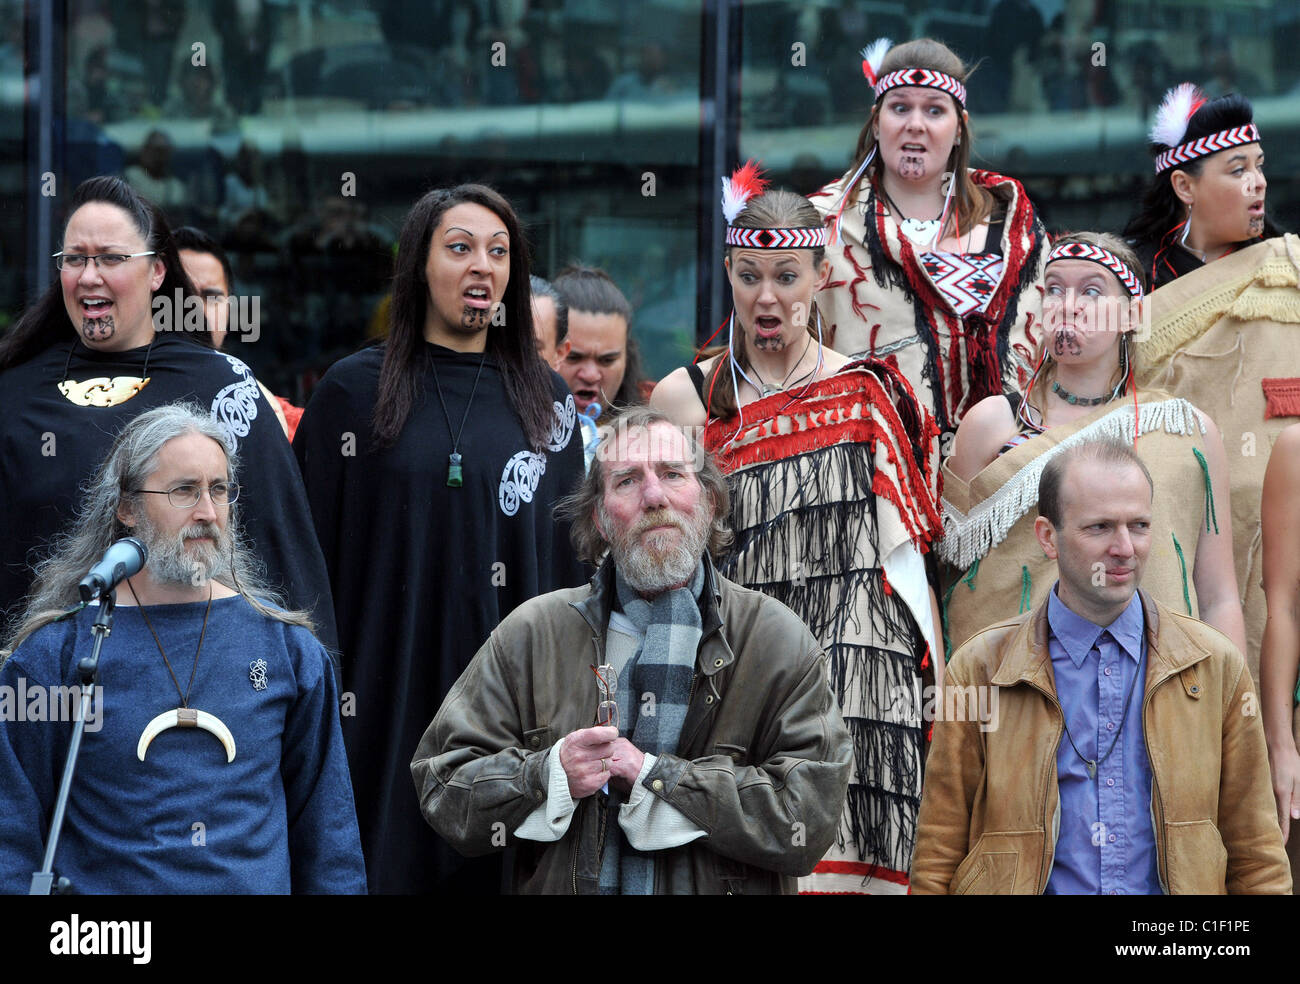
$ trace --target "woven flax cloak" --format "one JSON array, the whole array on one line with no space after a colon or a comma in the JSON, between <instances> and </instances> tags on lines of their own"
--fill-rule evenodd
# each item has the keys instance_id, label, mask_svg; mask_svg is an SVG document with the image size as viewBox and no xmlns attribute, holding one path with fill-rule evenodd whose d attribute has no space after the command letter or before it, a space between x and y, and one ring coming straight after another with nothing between
<instances>
[{"instance_id":1,"label":"woven flax cloak","mask_svg":"<svg viewBox=\"0 0 1300 984\"><path fill-rule=\"evenodd\" d=\"M1069 424L1056 426L1009 451L981 470L968 485L944 466L943 519L946 533L937 551L946 565L944 607L947 639L953 652L982 628L1037 608L1057 579L1057 563L1046 558L1034 534L1039 479L1048 462L1067 447L1095 438L1115 438L1131 445L1134 438L1134 409L1131 401L1102 406ZM1191 403L1156 392L1138 391L1140 434L1136 449L1151 472L1155 487L1151 548L1141 585L1157 600L1176 611L1199 617L1193 574L1197 543L1207 523L1217 522L1207 490L1208 461L1205 433Z\"/></svg>"},{"instance_id":2,"label":"woven flax cloak","mask_svg":"<svg viewBox=\"0 0 1300 984\"><path fill-rule=\"evenodd\" d=\"M834 693L855 745L854 769L836 843L813 875L800 881L803 892L906 892L920 798L925 731L920 674L928 655L929 612L922 554L942 531L937 506L937 434L932 417L920 408L906 380L891 366L864 359L812 385L799 400L781 392L743 407L743 417L709 423L702 440L728 475L733 495L734 552L722 569L731 579L780 600L801 616L828 653ZM892 585L884 570L892 558L898 582Z\"/></svg>"},{"instance_id":3,"label":"woven flax cloak","mask_svg":"<svg viewBox=\"0 0 1300 984\"><path fill-rule=\"evenodd\" d=\"M860 181L857 201L844 209L840 244L826 247L832 266L831 280L816 298L819 311L834 330L835 348L846 355L882 358L901 370L944 434L953 433L967 410L982 399L1009 389L1021 389L1028 381L1038 340L1047 237L1033 206L1019 181L992 172L972 169L970 180L992 193L1005 214L1001 247L1004 272L986 307L960 318L917 257L922 250L905 237L867 177ZM828 222L849 174L808 197Z\"/></svg>"}]
</instances>

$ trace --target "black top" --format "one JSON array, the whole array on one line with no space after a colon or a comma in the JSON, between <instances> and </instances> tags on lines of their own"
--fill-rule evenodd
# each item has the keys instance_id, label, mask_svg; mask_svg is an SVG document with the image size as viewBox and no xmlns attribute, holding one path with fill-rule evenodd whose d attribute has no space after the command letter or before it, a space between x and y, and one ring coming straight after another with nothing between
<instances>
[{"instance_id":1,"label":"black top","mask_svg":"<svg viewBox=\"0 0 1300 984\"><path fill-rule=\"evenodd\" d=\"M431 831L422 817L410 774L410 760L442 701L493 629L515 607L536 595L585 582L588 574L572 553L568 525L552 518L556 499L574 490L585 472L582 441L573 400L559 374L551 373L557 422L546 452L533 454L507 398L499 366L486 360L460 440L464 486L447 487L451 437L435 383L435 369L452 427L460 429L482 356L426 344L421 353L427 368L410 416L392 448L374 451L370 433L384 348L371 347L336 363L320 381L299 424L294 441L334 592L343 662L344 713L342 727L351 768L370 891L380 893L498 894L500 887L500 856L470 861L459 856Z\"/></svg>"},{"instance_id":2,"label":"black top","mask_svg":"<svg viewBox=\"0 0 1300 984\"><path fill-rule=\"evenodd\" d=\"M266 566L271 584L282 589L290 606L312 611L321 641L332 649L336 644L332 606L324 562L313 531L302 482L283 429L246 365L234 356L197 345L179 334L158 333L148 357L148 384L131 398L112 407L80 406L64 397L57 386L65 377L78 383L98 377L141 376L147 348L112 353L90 350L70 336L68 342L55 345L25 363L0 373L0 588L0 609L15 615L32 581L31 563L42 554L50 538L68 526L82 500L78 490L100 466L118 432L131 419L158 406L180 400L194 402L225 427L239 454L241 493L234 510L253 550Z\"/></svg>"},{"instance_id":3,"label":"black top","mask_svg":"<svg viewBox=\"0 0 1300 984\"><path fill-rule=\"evenodd\" d=\"M995 218L990 218L985 244L982 253L1002 256L1002 243L1005 221L1005 210Z\"/></svg>"},{"instance_id":4,"label":"black top","mask_svg":"<svg viewBox=\"0 0 1300 984\"><path fill-rule=\"evenodd\" d=\"M702 406L705 406L704 383L704 373L697 364L691 363L686 366L687 373L696 391Z\"/></svg>"},{"instance_id":5,"label":"black top","mask_svg":"<svg viewBox=\"0 0 1300 984\"><path fill-rule=\"evenodd\" d=\"M1180 245L1175 236L1169 245L1151 240L1128 240L1128 244L1133 248L1149 279L1152 291L1206 265L1200 258ZM1233 252L1262 242L1264 238L1254 238L1233 245Z\"/></svg>"}]
</instances>

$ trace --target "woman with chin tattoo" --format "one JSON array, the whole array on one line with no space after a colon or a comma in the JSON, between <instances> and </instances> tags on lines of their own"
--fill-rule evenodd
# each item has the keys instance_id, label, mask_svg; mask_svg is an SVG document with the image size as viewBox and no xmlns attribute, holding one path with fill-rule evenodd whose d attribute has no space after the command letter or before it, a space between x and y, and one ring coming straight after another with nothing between
<instances>
[{"instance_id":1,"label":"woman with chin tattoo","mask_svg":"<svg viewBox=\"0 0 1300 984\"><path fill-rule=\"evenodd\" d=\"M1265 213L1264 155L1249 100L1235 93L1209 100L1193 85L1185 82L1166 93L1150 135L1157 176L1148 188L1140 210L1124 229L1155 289L1244 247L1281 234Z\"/></svg>"},{"instance_id":2,"label":"woman with chin tattoo","mask_svg":"<svg viewBox=\"0 0 1300 984\"><path fill-rule=\"evenodd\" d=\"M817 299L828 324L828 344L841 353L885 358L905 375L941 427L943 451L966 410L985 398L1027 383L1038 333L1046 234L1020 182L1000 174L967 168L972 152L971 122L965 110L967 67L948 47L927 38L892 47L882 38L864 51L863 71L875 94L875 102L859 137L852 166L843 177L811 196L832 234L829 252L832 274Z\"/></svg>"},{"instance_id":3,"label":"woman with chin tattoo","mask_svg":"<svg viewBox=\"0 0 1300 984\"><path fill-rule=\"evenodd\" d=\"M1296 331L1300 318L1300 238L1280 232L1265 214L1264 156L1249 101L1235 93L1208 101L1194 85L1182 84L1166 93L1151 131L1156 173L1140 210L1125 230L1145 269L1152 272L1155 289L1150 300L1150 330L1142 342L1140 382L1193 402L1217 422L1230 453L1237 584L1244 609L1248 664L1257 682L1267 611L1263 588L1261 494L1271 447L1283 429L1300 418L1300 350Z\"/></svg>"},{"instance_id":4,"label":"woman with chin tattoo","mask_svg":"<svg viewBox=\"0 0 1300 984\"><path fill-rule=\"evenodd\" d=\"M574 489L585 471L575 403L562 378L537 355L526 239L511 203L487 185L468 184L428 191L411 207L398 237L387 339L335 363L316 386L293 440L335 595L345 692L354 695L357 713L343 718L343 738L351 766L369 889L375 894L497 894L502 856L465 859L429 829L413 798L409 762L430 720L483 641L510 611L536 595L584 582L588 575L568 544L568 524L552 514L557 500Z\"/></svg>"},{"instance_id":5,"label":"woman with chin tattoo","mask_svg":"<svg viewBox=\"0 0 1300 984\"><path fill-rule=\"evenodd\" d=\"M1226 452L1215 422L1187 401L1135 383L1136 349L1133 340L1143 318L1145 276L1132 251L1114 235L1080 232L1058 237L1049 252L1045 275L1044 340L1037 367L1023 398L1017 394L992 396L973 407L958 428L953 454L944 465L943 500L945 535L937 551L948 566L944 610L947 640L954 651L983 627L1035 608L1044 601L1056 578L1056 563L1046 558L1034 535L1038 479L1049 461L1065 447L1102 437L1132 442L1154 479L1154 506L1148 527L1131 533L1150 544L1140 583L1157 601L1215 626L1245 652L1245 631L1233 568L1232 514Z\"/></svg>"},{"instance_id":6,"label":"woman with chin tattoo","mask_svg":"<svg viewBox=\"0 0 1300 984\"><path fill-rule=\"evenodd\" d=\"M327 647L334 644L334 622L327 572L313 533L300 477L278 420L247 365L234 355L215 351L203 312L203 298L194 291L163 213L120 177L98 176L81 183L71 195L59 250L50 262L51 284L0 340L0 600L0 619L17 605L31 584L34 552L72 520L83 500L78 489L108 452L117 433L130 419L162 405L184 400L207 408L247 465L241 481L240 507L244 526L273 585L284 588L291 607L310 610Z\"/></svg>"},{"instance_id":7,"label":"woman with chin tattoo","mask_svg":"<svg viewBox=\"0 0 1300 984\"><path fill-rule=\"evenodd\" d=\"M923 675L937 646L937 612L923 559L940 527L935 486L937 455L933 418L917 402L908 382L894 367L875 360L852 361L823 345L825 326L813 297L830 275L822 217L807 199L784 190L769 191L751 163L724 182L724 209L728 218L726 267L735 300L727 344L716 355L672 372L654 391L650 402L682 425L702 428L701 442L717 459L732 486L734 551L722 568L727 577L785 602L806 622L827 653L839 707L855 743L855 764L837 843L800 887L801 891L903 894L907 890L928 724L923 715Z\"/></svg>"}]
</instances>

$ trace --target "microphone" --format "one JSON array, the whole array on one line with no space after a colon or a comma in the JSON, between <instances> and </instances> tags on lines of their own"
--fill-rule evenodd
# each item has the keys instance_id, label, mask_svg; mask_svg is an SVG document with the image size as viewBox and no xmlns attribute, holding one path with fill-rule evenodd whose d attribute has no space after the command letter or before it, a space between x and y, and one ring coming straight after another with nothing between
<instances>
[{"instance_id":1,"label":"microphone","mask_svg":"<svg viewBox=\"0 0 1300 984\"><path fill-rule=\"evenodd\" d=\"M146 546L136 537L123 537L110 546L101 559L80 582L78 588L82 601L87 603L106 594L117 586L121 581L138 573L145 565L148 555Z\"/></svg>"}]
</instances>

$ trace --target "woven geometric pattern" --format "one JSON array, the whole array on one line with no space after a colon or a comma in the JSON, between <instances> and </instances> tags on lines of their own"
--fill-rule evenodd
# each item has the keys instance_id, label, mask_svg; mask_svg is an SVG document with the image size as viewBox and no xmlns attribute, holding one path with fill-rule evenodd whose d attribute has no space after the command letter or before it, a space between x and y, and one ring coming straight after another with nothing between
<instances>
[{"instance_id":1,"label":"woven geometric pattern","mask_svg":"<svg viewBox=\"0 0 1300 984\"><path fill-rule=\"evenodd\" d=\"M985 307L996 289L1004 270L1003 258L997 253L961 254L942 252L924 252L920 257L924 269L958 315L964 317Z\"/></svg>"},{"instance_id":2,"label":"woven geometric pattern","mask_svg":"<svg viewBox=\"0 0 1300 984\"><path fill-rule=\"evenodd\" d=\"M963 84L955 78L942 72L919 68L895 71L883 76L875 86L875 93L877 98L890 89L901 86L922 86L940 89L954 96L964 107L966 100L966 91Z\"/></svg>"},{"instance_id":3,"label":"woven geometric pattern","mask_svg":"<svg viewBox=\"0 0 1300 984\"><path fill-rule=\"evenodd\" d=\"M1132 297L1139 298L1143 296L1143 291L1139 280L1130 267L1108 250L1091 244L1079 242L1071 242L1054 246L1049 254L1048 263L1062 258L1090 260L1104 266L1116 275Z\"/></svg>"},{"instance_id":4,"label":"woven geometric pattern","mask_svg":"<svg viewBox=\"0 0 1300 984\"><path fill-rule=\"evenodd\" d=\"M828 231L824 226L813 228L740 228L729 226L726 235L726 245L753 248L807 248L824 247L827 243Z\"/></svg>"},{"instance_id":5,"label":"woven geometric pattern","mask_svg":"<svg viewBox=\"0 0 1300 984\"><path fill-rule=\"evenodd\" d=\"M1259 141L1258 128L1252 123L1219 132L1181 144L1158 155L1155 161L1155 170L1158 175L1163 171L1187 162L1232 147Z\"/></svg>"}]
</instances>

